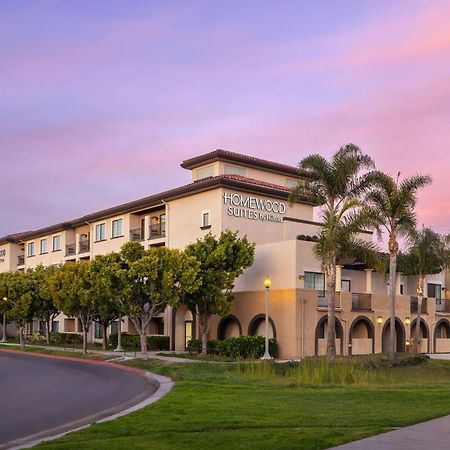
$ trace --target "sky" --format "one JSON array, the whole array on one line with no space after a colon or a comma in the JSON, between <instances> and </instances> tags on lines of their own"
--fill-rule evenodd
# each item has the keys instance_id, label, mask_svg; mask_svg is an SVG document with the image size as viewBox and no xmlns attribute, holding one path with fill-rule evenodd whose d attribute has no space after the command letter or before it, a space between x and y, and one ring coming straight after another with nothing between
<instances>
[{"instance_id":1,"label":"sky","mask_svg":"<svg viewBox=\"0 0 450 450\"><path fill-rule=\"evenodd\" d=\"M295 165L306 155L318 153L328 157L341 146L352 141L375 160L378 168L394 175L430 174L434 183L420 193L417 208L418 221L442 233L450 230L450 0L265 1L261 0L192 1L36 0L0 0L0 235L39 228L190 182L190 172L179 167L181 160L219 148Z\"/></svg>"}]
</instances>

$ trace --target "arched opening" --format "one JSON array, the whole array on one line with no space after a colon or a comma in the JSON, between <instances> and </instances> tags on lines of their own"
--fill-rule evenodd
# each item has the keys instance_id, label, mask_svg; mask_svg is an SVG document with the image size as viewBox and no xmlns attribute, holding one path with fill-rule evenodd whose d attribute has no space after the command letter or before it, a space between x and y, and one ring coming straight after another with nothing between
<instances>
[{"instance_id":1,"label":"arched opening","mask_svg":"<svg viewBox=\"0 0 450 450\"><path fill-rule=\"evenodd\" d=\"M400 319L396 318L395 321L395 350L398 354L405 351L406 338L405 340L405 330L403 325ZM382 336L382 352L390 352L390 319L388 319L385 324L383 329Z\"/></svg>"},{"instance_id":2,"label":"arched opening","mask_svg":"<svg viewBox=\"0 0 450 450\"><path fill-rule=\"evenodd\" d=\"M430 353L430 346L429 331L427 323L421 318L420 321L419 335L419 339L418 352L421 353ZM417 319L414 319L411 324L410 330L411 336L410 340L411 342L411 349L412 347L415 334Z\"/></svg>"},{"instance_id":3,"label":"arched opening","mask_svg":"<svg viewBox=\"0 0 450 450\"><path fill-rule=\"evenodd\" d=\"M265 314L259 314L252 319L249 325L248 330L248 336L265 336ZM269 323L268 338L276 338L276 330L275 325L273 320L269 316Z\"/></svg>"},{"instance_id":4,"label":"arched opening","mask_svg":"<svg viewBox=\"0 0 450 450\"><path fill-rule=\"evenodd\" d=\"M442 319L436 323L434 334L434 353L446 353L450 352L450 325L449 321L445 319Z\"/></svg>"},{"instance_id":5,"label":"arched opening","mask_svg":"<svg viewBox=\"0 0 450 450\"><path fill-rule=\"evenodd\" d=\"M242 335L242 328L240 323L238 319L233 315L229 315L222 318L218 324L217 333L217 340L223 340L229 337L237 337Z\"/></svg>"},{"instance_id":6,"label":"arched opening","mask_svg":"<svg viewBox=\"0 0 450 450\"><path fill-rule=\"evenodd\" d=\"M372 322L368 318L364 316L360 316L355 319L352 323L350 327L349 336L349 355L357 355L374 353L374 327Z\"/></svg>"},{"instance_id":7,"label":"arched opening","mask_svg":"<svg viewBox=\"0 0 450 450\"><path fill-rule=\"evenodd\" d=\"M328 321L327 316L323 316L318 322L316 327L315 336L315 355L327 355L327 331ZM343 355L343 330L342 325L337 317L335 320L336 348L336 353Z\"/></svg>"}]
</instances>

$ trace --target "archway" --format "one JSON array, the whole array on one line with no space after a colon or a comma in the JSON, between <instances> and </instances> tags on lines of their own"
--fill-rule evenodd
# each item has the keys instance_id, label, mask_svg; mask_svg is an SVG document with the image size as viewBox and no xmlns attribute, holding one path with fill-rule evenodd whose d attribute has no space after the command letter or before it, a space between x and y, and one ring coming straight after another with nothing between
<instances>
[{"instance_id":1,"label":"archway","mask_svg":"<svg viewBox=\"0 0 450 450\"><path fill-rule=\"evenodd\" d=\"M265 314L259 314L254 317L251 321L248 328L248 336L265 336ZM276 338L276 330L275 325L273 320L269 316L269 338Z\"/></svg>"},{"instance_id":2,"label":"archway","mask_svg":"<svg viewBox=\"0 0 450 450\"><path fill-rule=\"evenodd\" d=\"M218 324L217 333L217 340L223 340L229 337L234 337L242 335L242 328L240 323L238 319L233 315L229 315L222 318Z\"/></svg>"},{"instance_id":3,"label":"archway","mask_svg":"<svg viewBox=\"0 0 450 450\"><path fill-rule=\"evenodd\" d=\"M374 330L374 326L370 319L364 316L358 316L352 323L350 327L349 336L349 354L354 355L367 354L374 353L375 349Z\"/></svg>"},{"instance_id":4,"label":"archway","mask_svg":"<svg viewBox=\"0 0 450 450\"><path fill-rule=\"evenodd\" d=\"M326 343L327 339L327 328L328 320L327 316L323 316L318 322L316 327L315 334L315 355L325 355L327 352L327 347ZM341 322L336 317L335 322L336 346L336 353L343 355L343 334L344 336L343 329Z\"/></svg>"},{"instance_id":5,"label":"archway","mask_svg":"<svg viewBox=\"0 0 450 450\"><path fill-rule=\"evenodd\" d=\"M435 327L434 334L434 353L446 353L450 352L450 322L446 319L442 319L437 322Z\"/></svg>"},{"instance_id":6,"label":"archway","mask_svg":"<svg viewBox=\"0 0 450 450\"><path fill-rule=\"evenodd\" d=\"M406 338L405 340L405 330L403 324L400 319L396 317L395 322L395 332L396 336L395 341L395 350L398 354L405 351ZM382 335L382 352L390 352L390 319L388 319L385 324L383 328Z\"/></svg>"},{"instance_id":7,"label":"archway","mask_svg":"<svg viewBox=\"0 0 450 450\"><path fill-rule=\"evenodd\" d=\"M421 317L420 322L419 336L419 340L418 353L430 353L430 348L429 329L427 323ZM412 349L415 334L415 330L417 321L417 319L414 319L411 324L410 331L410 337L411 347Z\"/></svg>"}]
</instances>

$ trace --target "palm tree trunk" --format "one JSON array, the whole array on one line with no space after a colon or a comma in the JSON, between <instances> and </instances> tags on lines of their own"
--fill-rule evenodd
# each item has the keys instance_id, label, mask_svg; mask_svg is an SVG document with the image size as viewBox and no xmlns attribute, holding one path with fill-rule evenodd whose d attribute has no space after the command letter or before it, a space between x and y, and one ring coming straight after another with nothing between
<instances>
[{"instance_id":1,"label":"palm tree trunk","mask_svg":"<svg viewBox=\"0 0 450 450\"><path fill-rule=\"evenodd\" d=\"M336 347L335 318L335 304L336 290L335 286L336 274L336 266L334 262L328 264L326 270L327 279L326 282L327 291L326 295L328 296L327 307L327 358L328 362L332 362L336 355Z\"/></svg>"},{"instance_id":2,"label":"palm tree trunk","mask_svg":"<svg viewBox=\"0 0 450 450\"><path fill-rule=\"evenodd\" d=\"M395 360L396 346L396 337L395 328L396 310L395 306L396 298L396 276L397 256L397 252L390 252L390 268L389 272L390 280L390 350L390 357L393 362Z\"/></svg>"},{"instance_id":3,"label":"palm tree trunk","mask_svg":"<svg viewBox=\"0 0 450 450\"><path fill-rule=\"evenodd\" d=\"M418 281L417 292L418 296L417 309L417 314L415 330L414 339L413 350L416 354L418 351L419 340L420 332L421 308L423 299L424 287L424 275L420 274L418 277Z\"/></svg>"}]
</instances>

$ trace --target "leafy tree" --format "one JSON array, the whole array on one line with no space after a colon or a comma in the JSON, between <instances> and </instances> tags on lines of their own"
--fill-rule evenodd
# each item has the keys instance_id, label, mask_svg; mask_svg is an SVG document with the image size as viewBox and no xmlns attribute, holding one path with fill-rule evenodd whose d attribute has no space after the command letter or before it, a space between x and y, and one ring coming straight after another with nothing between
<instances>
[{"instance_id":1,"label":"leafy tree","mask_svg":"<svg viewBox=\"0 0 450 450\"><path fill-rule=\"evenodd\" d=\"M335 152L330 161L317 154L308 156L301 161L298 166L299 170L308 172L307 180L298 182L290 194L291 203L298 199L307 199L321 206L321 210L323 225L315 251L322 264L326 279L327 299L327 355L328 361L333 360L336 354L335 341L335 310L336 268L338 257L353 256L356 252L365 257L373 256L375 248L359 239L356 234L365 227L373 225L373 221L370 216L361 211L360 197L373 186L372 172L365 171L374 168L374 162L370 157L362 153L359 147L349 143Z\"/></svg>"},{"instance_id":2,"label":"leafy tree","mask_svg":"<svg viewBox=\"0 0 450 450\"><path fill-rule=\"evenodd\" d=\"M399 254L398 259L398 264L400 271L407 275L417 275L417 285L416 290L418 299L416 324L414 332L413 349L414 353L418 351L419 336L421 312L421 308L424 295L424 284L426 275L440 273L447 264L445 257L445 243L444 238L430 229L423 227L422 229L411 233L410 242L411 244L409 250L406 254Z\"/></svg>"},{"instance_id":3,"label":"leafy tree","mask_svg":"<svg viewBox=\"0 0 450 450\"><path fill-rule=\"evenodd\" d=\"M11 274L9 289L9 300L11 304L8 313L8 317L17 325L19 333L19 339L20 345L23 349L25 346L25 328L27 323L33 320L34 312L34 305L33 300L34 286L31 272L15 272Z\"/></svg>"},{"instance_id":4,"label":"leafy tree","mask_svg":"<svg viewBox=\"0 0 450 450\"><path fill-rule=\"evenodd\" d=\"M233 303L233 295L232 290L236 278L243 273L244 269L252 265L254 260L254 251L255 245L250 243L246 237L238 238L237 232L226 231L221 233L218 239L209 233L202 239L186 247L186 253L196 259L200 264L200 270L198 274L199 282L195 290L186 294L183 301L193 313L198 316L200 330L202 337L202 353L206 355L211 316L215 314L224 315L230 311Z\"/></svg>"},{"instance_id":5,"label":"leafy tree","mask_svg":"<svg viewBox=\"0 0 450 450\"><path fill-rule=\"evenodd\" d=\"M184 295L195 290L198 285L197 274L199 265L195 259L179 250L162 247L144 251L139 243L127 243L122 247L121 254L126 272L126 281L127 285L122 302L123 311L129 317L139 334L142 354L148 358L146 329L153 318L164 311L169 306L175 307Z\"/></svg>"},{"instance_id":6,"label":"leafy tree","mask_svg":"<svg viewBox=\"0 0 450 450\"><path fill-rule=\"evenodd\" d=\"M94 287L90 267L90 261L81 261L77 262L66 262L59 270L55 271L49 279L50 288L55 302L56 307L70 317L77 317L80 321L82 327L83 337L83 353L87 354L87 336L95 314L95 301L93 297Z\"/></svg>"},{"instance_id":7,"label":"leafy tree","mask_svg":"<svg viewBox=\"0 0 450 450\"><path fill-rule=\"evenodd\" d=\"M30 272L31 279L34 286L33 291L34 289L34 310L35 316L45 324L45 333L47 344L50 344L50 337L51 325L53 321L60 313L54 302L54 296L50 285L48 282L49 278L60 268L56 266L50 266L46 267L39 265L34 271Z\"/></svg>"},{"instance_id":8,"label":"leafy tree","mask_svg":"<svg viewBox=\"0 0 450 450\"><path fill-rule=\"evenodd\" d=\"M120 317L122 310L121 302L126 294L126 273L119 253L111 253L104 255L98 255L92 260L91 267L91 272L94 292L93 297L95 301L95 306L94 321L98 322L102 328L102 347L106 351L107 343L107 328Z\"/></svg>"},{"instance_id":9,"label":"leafy tree","mask_svg":"<svg viewBox=\"0 0 450 450\"><path fill-rule=\"evenodd\" d=\"M0 311L3 317L2 324L2 342L6 342L6 332L7 318L7 314L11 306L10 296L11 272L0 272Z\"/></svg>"},{"instance_id":10,"label":"leafy tree","mask_svg":"<svg viewBox=\"0 0 450 450\"><path fill-rule=\"evenodd\" d=\"M403 235L407 237L414 233L416 222L415 208L417 200L417 191L432 182L430 176L415 175L399 181L400 171L396 179L387 174L377 172L373 177L375 186L368 194L366 198L367 204L366 212L378 223L380 227L386 231L389 237L388 243L389 253L390 305L390 356L393 361L395 357L395 309L397 256L399 251L398 237Z\"/></svg>"}]
</instances>

